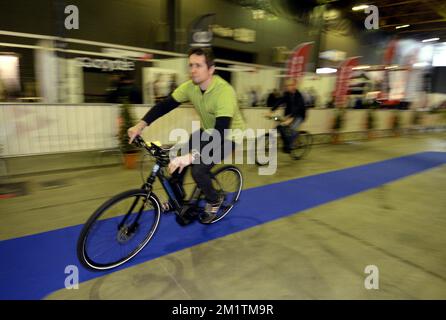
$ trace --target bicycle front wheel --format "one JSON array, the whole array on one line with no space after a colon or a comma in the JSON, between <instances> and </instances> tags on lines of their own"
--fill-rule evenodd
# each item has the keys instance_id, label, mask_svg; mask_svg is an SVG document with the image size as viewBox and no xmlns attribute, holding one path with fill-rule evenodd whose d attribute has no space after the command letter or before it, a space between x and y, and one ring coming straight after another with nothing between
<instances>
[{"instance_id":1,"label":"bicycle front wheel","mask_svg":"<svg viewBox=\"0 0 446 320\"><path fill-rule=\"evenodd\" d=\"M96 270L105 270L117 267L128 261L139 253L148 243L152 238L159 224L161 209L161 205L155 195L151 194L149 195L146 190L140 189L135 189L124 192L115 196L106 202L96 210L83 227L77 243L77 251L78 257L81 263L88 268Z\"/></svg>"}]
</instances>

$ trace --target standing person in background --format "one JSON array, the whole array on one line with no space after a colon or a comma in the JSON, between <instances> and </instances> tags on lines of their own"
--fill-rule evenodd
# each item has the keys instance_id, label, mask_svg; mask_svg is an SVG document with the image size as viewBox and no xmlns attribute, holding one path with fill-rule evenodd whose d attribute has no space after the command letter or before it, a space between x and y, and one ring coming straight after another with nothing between
<instances>
[{"instance_id":1,"label":"standing person in background","mask_svg":"<svg viewBox=\"0 0 446 320\"><path fill-rule=\"evenodd\" d=\"M121 76L121 78L117 92L118 98L120 103L127 102L133 104L142 104L142 94L140 89L135 85L135 81L133 77L129 74L125 74Z\"/></svg>"},{"instance_id":2,"label":"standing person in background","mask_svg":"<svg viewBox=\"0 0 446 320\"><path fill-rule=\"evenodd\" d=\"M110 82L108 87L106 90L106 102L109 103L118 103L118 90L120 83L120 79L121 75L120 74L113 73L110 77Z\"/></svg>"},{"instance_id":3,"label":"standing person in background","mask_svg":"<svg viewBox=\"0 0 446 320\"><path fill-rule=\"evenodd\" d=\"M4 101L6 100L5 97L6 99L5 94L5 90L3 84L3 82L0 78L0 101Z\"/></svg>"},{"instance_id":4,"label":"standing person in background","mask_svg":"<svg viewBox=\"0 0 446 320\"><path fill-rule=\"evenodd\" d=\"M250 93L250 106L253 107L257 106L258 102L258 96L257 92L254 87L252 87L249 93Z\"/></svg>"},{"instance_id":5,"label":"standing person in background","mask_svg":"<svg viewBox=\"0 0 446 320\"><path fill-rule=\"evenodd\" d=\"M153 86L154 100L156 104L162 100L162 84L161 80L162 76L161 74L158 74L154 82L153 81Z\"/></svg>"},{"instance_id":6,"label":"standing person in background","mask_svg":"<svg viewBox=\"0 0 446 320\"><path fill-rule=\"evenodd\" d=\"M177 76L176 74L172 74L169 85L170 87L169 91L169 95L172 94L177 87L178 86L177 81Z\"/></svg>"}]
</instances>

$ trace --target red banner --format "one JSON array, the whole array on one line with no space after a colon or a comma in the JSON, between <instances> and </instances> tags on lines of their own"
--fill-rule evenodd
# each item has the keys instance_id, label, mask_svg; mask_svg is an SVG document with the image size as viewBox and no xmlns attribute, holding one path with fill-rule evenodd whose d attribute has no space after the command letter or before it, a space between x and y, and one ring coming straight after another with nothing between
<instances>
[{"instance_id":1,"label":"red banner","mask_svg":"<svg viewBox=\"0 0 446 320\"><path fill-rule=\"evenodd\" d=\"M398 42L396 39L393 39L388 43L386 51L384 52L383 63L385 67L391 64L396 53ZM383 79L382 82L379 97L380 100L388 100L389 96L390 88L389 71L388 69L384 69Z\"/></svg>"},{"instance_id":2,"label":"red banner","mask_svg":"<svg viewBox=\"0 0 446 320\"><path fill-rule=\"evenodd\" d=\"M308 61L310 51L314 42L308 42L299 45L295 47L287 62L287 77L293 80L294 85L303 77L305 70L306 65Z\"/></svg>"},{"instance_id":3,"label":"red banner","mask_svg":"<svg viewBox=\"0 0 446 320\"><path fill-rule=\"evenodd\" d=\"M347 95L349 87L350 80L352 73L353 67L357 66L359 62L359 57L351 57L342 62L338 69L338 73L337 78L336 85L334 93L335 103L336 107L345 106L347 99Z\"/></svg>"},{"instance_id":4,"label":"red banner","mask_svg":"<svg viewBox=\"0 0 446 320\"><path fill-rule=\"evenodd\" d=\"M396 39L392 39L388 44L387 48L384 54L383 63L386 65L390 65L392 62L396 52L398 42Z\"/></svg>"}]
</instances>

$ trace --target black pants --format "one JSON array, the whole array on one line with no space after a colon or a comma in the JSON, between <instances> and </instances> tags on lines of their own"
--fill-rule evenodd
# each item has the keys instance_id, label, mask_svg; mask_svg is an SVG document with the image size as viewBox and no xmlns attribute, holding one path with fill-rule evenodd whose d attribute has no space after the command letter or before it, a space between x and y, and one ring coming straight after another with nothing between
<instances>
[{"instance_id":1,"label":"black pants","mask_svg":"<svg viewBox=\"0 0 446 320\"><path fill-rule=\"evenodd\" d=\"M184 168L180 174L177 170L172 174L170 181L183 187L184 179L185 175L189 167L191 167L191 173L194 180L197 185L202 191L205 196L206 200L211 203L215 203L218 199L218 195L216 191L212 185L211 170L215 165L220 162L235 149L235 143L232 141L226 140L221 144L221 148L220 156L216 159L217 161L210 163L201 161L201 159L199 163L193 163L189 166ZM193 150L192 149L192 138L198 139L197 135L200 134L201 135L203 131L201 130L192 134L189 143L189 151ZM211 152L210 157L214 156Z\"/></svg>"}]
</instances>

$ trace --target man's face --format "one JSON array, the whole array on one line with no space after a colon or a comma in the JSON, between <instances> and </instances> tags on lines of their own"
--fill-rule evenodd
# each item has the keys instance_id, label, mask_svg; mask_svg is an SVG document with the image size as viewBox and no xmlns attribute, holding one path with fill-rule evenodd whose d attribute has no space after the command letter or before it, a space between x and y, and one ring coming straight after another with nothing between
<instances>
[{"instance_id":1,"label":"man's face","mask_svg":"<svg viewBox=\"0 0 446 320\"><path fill-rule=\"evenodd\" d=\"M213 74L215 69L214 66L208 68L204 55L200 55L192 54L189 58L189 69L191 78L194 83L198 85L202 83L211 78Z\"/></svg>"},{"instance_id":2,"label":"man's face","mask_svg":"<svg viewBox=\"0 0 446 320\"><path fill-rule=\"evenodd\" d=\"M297 88L298 83L291 80L287 80L286 84L285 85L287 91L291 93L295 92L296 90L296 86Z\"/></svg>"}]
</instances>

